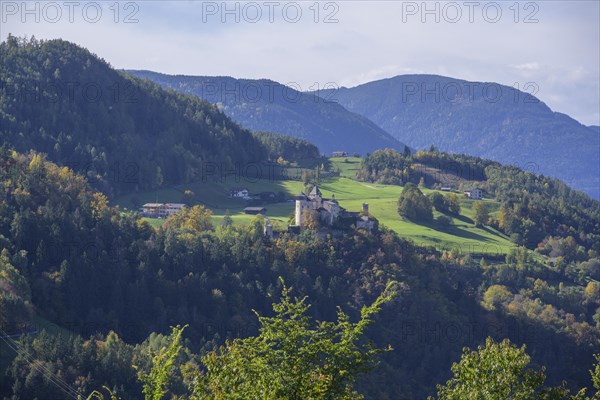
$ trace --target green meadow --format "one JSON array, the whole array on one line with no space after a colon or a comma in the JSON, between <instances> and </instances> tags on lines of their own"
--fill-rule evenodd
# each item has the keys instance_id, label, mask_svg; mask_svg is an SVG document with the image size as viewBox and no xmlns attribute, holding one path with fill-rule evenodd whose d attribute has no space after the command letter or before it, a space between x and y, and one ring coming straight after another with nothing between
<instances>
[{"instance_id":1,"label":"green meadow","mask_svg":"<svg viewBox=\"0 0 600 400\"><path fill-rule=\"evenodd\" d=\"M418 244L434 246L440 250L456 248L463 253L486 253L490 254L505 253L515 245L504 235L489 227L479 228L474 225L472 205L474 201L464 198L460 199L461 215L453 218L450 228L442 229L434 222L427 224L418 224L401 218L397 211L397 200L403 188L399 186L367 183L350 179L360 166L360 159L349 157L330 159L332 170L339 171L341 176L323 180L320 187L324 197L335 197L343 207L351 211L360 211L363 202L368 203L370 212L380 223L397 232L400 236L411 239ZM251 193L270 192L284 192L287 201L276 203L262 203L255 201L250 205L264 206L267 210L267 215L272 222L276 230L285 230L290 217L294 210L294 201L289 201L303 190L302 182L294 180L229 179L223 182L198 182L146 193L124 196L116 200L123 211L134 209L138 205L148 202L180 202L184 191L189 189L195 193L195 201L208 207L213 211L215 225L219 224L225 215L229 214L235 224L247 224L254 219L254 215L246 215L242 209L251 203L242 199L228 197L231 187L246 187ZM492 216L497 211L500 205L492 200L484 199ZM147 219L155 227L162 225L162 220ZM430 189L422 189L424 193L430 193ZM441 214L434 211L435 218Z\"/></svg>"},{"instance_id":2,"label":"green meadow","mask_svg":"<svg viewBox=\"0 0 600 400\"><path fill-rule=\"evenodd\" d=\"M361 162L361 158L351 157L339 157L337 158L330 158L329 161L332 167L332 170L340 172L341 177L354 178L357 172L360 168Z\"/></svg>"}]
</instances>

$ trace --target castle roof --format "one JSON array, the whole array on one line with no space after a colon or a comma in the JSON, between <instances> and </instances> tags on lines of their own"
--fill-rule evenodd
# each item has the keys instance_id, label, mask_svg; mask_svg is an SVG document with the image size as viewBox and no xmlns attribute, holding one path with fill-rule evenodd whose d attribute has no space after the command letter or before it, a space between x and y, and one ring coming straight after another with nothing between
<instances>
[{"instance_id":1,"label":"castle roof","mask_svg":"<svg viewBox=\"0 0 600 400\"><path fill-rule=\"evenodd\" d=\"M297 197L296 195L296 200L307 200L307 196L302 191Z\"/></svg>"},{"instance_id":2,"label":"castle roof","mask_svg":"<svg viewBox=\"0 0 600 400\"><path fill-rule=\"evenodd\" d=\"M319 186L314 186L309 195L310 196L314 196L319 195L317 196L322 196L322 194L318 187Z\"/></svg>"}]
</instances>

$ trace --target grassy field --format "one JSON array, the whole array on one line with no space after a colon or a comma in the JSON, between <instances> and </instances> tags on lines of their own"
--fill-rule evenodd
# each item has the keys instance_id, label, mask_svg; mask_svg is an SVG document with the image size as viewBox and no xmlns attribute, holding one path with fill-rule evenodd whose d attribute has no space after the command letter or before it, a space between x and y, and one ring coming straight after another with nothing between
<instances>
[{"instance_id":1,"label":"grassy field","mask_svg":"<svg viewBox=\"0 0 600 400\"><path fill-rule=\"evenodd\" d=\"M324 195L328 196L329 192L334 193L341 206L349 210L360 210L363 202L368 202L370 213L377 218L381 223L397 232L402 236L409 238L420 244L432 245L441 250L457 247L463 252L505 253L514 246L506 236L490 228L476 228L473 222L472 200L461 199L461 216L453 219L451 227L443 232L436 224L419 224L400 218L397 211L397 199L402 191L402 187L387 185L382 185L359 182L345 178L341 178L322 184L321 189ZM492 214L498 209L499 205L492 200L484 200ZM423 193L428 193L432 190L423 189ZM437 211L433 213L435 217L440 215Z\"/></svg>"},{"instance_id":2,"label":"grassy field","mask_svg":"<svg viewBox=\"0 0 600 400\"><path fill-rule=\"evenodd\" d=\"M506 236L489 227L477 228L473 222L472 200L460 198L461 216L453 218L451 226L444 231L435 223L419 224L400 218L397 212L397 200L403 188L398 186L373 184L355 181L348 177L355 175L356 169L360 167L360 158L331 158L332 167L340 171L342 177L327 179L319 186L325 197L335 196L341 206L351 211L360 211L363 202L368 202L370 213L378 219L380 223L419 244L432 245L441 250L456 248L463 253L480 252L491 254L504 253L515 246ZM215 224L219 224L225 215L229 214L235 224L248 224L255 216L244 214L243 209L248 205L245 200L228 197L230 188L238 186L248 188L251 193L268 191L277 193L282 191L288 200L297 195L304 187L300 181L248 180L231 180L223 182L199 182L147 193L125 196L116 200L122 209L147 202L180 202L184 190L192 190L196 196L196 201L212 209ZM263 204L276 230L284 230L294 209L294 202L286 201L281 203ZM485 199L492 216L497 211L499 204L492 200ZM147 219L155 227L162 225L162 220ZM432 191L423 189L424 194ZM437 218L439 213L433 212Z\"/></svg>"},{"instance_id":3,"label":"grassy field","mask_svg":"<svg viewBox=\"0 0 600 400\"><path fill-rule=\"evenodd\" d=\"M356 177L356 173L360 168L362 158L348 157L341 157L337 158L330 158L329 160L332 168L331 169L335 171L339 171L341 177L352 178Z\"/></svg>"}]
</instances>

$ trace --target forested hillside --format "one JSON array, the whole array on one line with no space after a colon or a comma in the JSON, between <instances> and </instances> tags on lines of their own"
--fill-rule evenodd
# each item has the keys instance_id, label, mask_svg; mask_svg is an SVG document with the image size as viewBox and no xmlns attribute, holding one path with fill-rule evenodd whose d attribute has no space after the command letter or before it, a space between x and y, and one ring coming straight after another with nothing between
<instances>
[{"instance_id":1,"label":"forested hillside","mask_svg":"<svg viewBox=\"0 0 600 400\"><path fill-rule=\"evenodd\" d=\"M248 228L225 225L213 230L210 211L198 205L169 219L156 231L134 214L121 215L102 194L91 190L84 179L34 153L24 155L4 148L0 154L3 188L0 209L0 233L2 240L1 274L10 278L0 289L0 297L19 317L1 321L3 332L18 332L29 324L27 309L77 334L69 340L42 333L22 341L28 355L15 358L2 389L5 396L12 393L21 398L53 398L62 394L36 365L43 363L84 395L106 384L124 398L136 398L141 389L129 364L148 365L145 349L159 347L162 339L151 332L167 333L169 326L189 324L184 336L191 352L203 354L229 338L256 335L257 323L251 309L270 315L270 295L280 292L280 275L298 296L309 295L313 305L308 314L322 320L334 320L338 304L355 320L361 307L374 301L390 281L396 281L397 296L381 312L366 335L380 347L391 345L395 349L382 355L380 366L360 380L356 388L368 398L422 398L435 392L434 386L450 377L450 364L458 359L463 346L476 347L489 336L526 345L535 365L546 365L549 385L557 385L564 378L571 387L591 386L587 370L593 367L593 353L599 351L598 310L600 303L600 285L588 279L598 273L599 259L593 249L578 251L550 269L521 250L510 254L504 261L491 263L463 255L417 247L384 228L378 232L352 231L340 236L321 236L308 229L300 235L285 234L274 240L265 238L260 216ZM172 393L185 391L182 381L175 377ZM137 349L125 343L141 343L150 334L150 340ZM178 362L194 362L195 358L189 354ZM93 342L83 342L92 335Z\"/></svg>"},{"instance_id":2,"label":"forested hillside","mask_svg":"<svg viewBox=\"0 0 600 400\"><path fill-rule=\"evenodd\" d=\"M158 85L112 69L106 62L77 45L61 40L39 41L9 37L0 47L0 142L25 152L32 149L46 153L50 159L84 174L95 186L112 193L149 189L200 179L207 162L215 163L224 169L234 169L236 165L267 160L267 152L263 145L248 132L233 122L215 107L195 97L161 89Z\"/></svg>"},{"instance_id":3,"label":"forested hillside","mask_svg":"<svg viewBox=\"0 0 600 400\"><path fill-rule=\"evenodd\" d=\"M516 88L489 82L470 82L454 78L431 75L402 75L391 78L367 83L356 87L331 90L322 90L318 94L370 119L397 139L419 149L424 149L434 145L443 151L473 155L491 159L506 164L513 164L533 172L559 178L574 188L582 190L596 198L600 198L600 136L597 129L585 126L566 115L553 111L535 96L540 89L533 81Z\"/></svg>"},{"instance_id":4,"label":"forested hillside","mask_svg":"<svg viewBox=\"0 0 600 400\"><path fill-rule=\"evenodd\" d=\"M256 132L252 134L266 147L268 154L270 160L277 161L281 157L285 161L315 160L320 158L319 149L313 144L305 140L269 132Z\"/></svg>"}]
</instances>

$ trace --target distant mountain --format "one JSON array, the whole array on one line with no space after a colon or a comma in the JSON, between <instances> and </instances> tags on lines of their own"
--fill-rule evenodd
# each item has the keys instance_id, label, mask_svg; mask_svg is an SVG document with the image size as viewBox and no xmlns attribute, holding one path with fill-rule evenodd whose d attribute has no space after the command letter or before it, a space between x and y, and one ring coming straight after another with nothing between
<instances>
[{"instance_id":1,"label":"distant mountain","mask_svg":"<svg viewBox=\"0 0 600 400\"><path fill-rule=\"evenodd\" d=\"M0 46L0 143L26 153L31 149L47 153L50 160L66 165L87 176L93 184L107 191L121 192L148 189L200 179L206 164L230 170L244 163L266 160L269 153L260 140L249 131L240 127L214 106L195 97L164 90L155 84L112 69L106 62L77 45L62 40L28 41L9 36Z\"/></svg>"},{"instance_id":2,"label":"distant mountain","mask_svg":"<svg viewBox=\"0 0 600 400\"><path fill-rule=\"evenodd\" d=\"M591 133L598 132L598 127L587 127L566 115L553 111L545 104L534 96L507 86L494 83L472 82L440 76L428 75L403 75L368 83L356 87L320 91L319 95L338 102L349 110L365 116L399 140L417 148L427 148L432 144L444 151L470 154L516 165L532 171L560 178L573 187L584 191L596 198L600 198L600 136Z\"/></svg>"},{"instance_id":3,"label":"distant mountain","mask_svg":"<svg viewBox=\"0 0 600 400\"><path fill-rule=\"evenodd\" d=\"M192 94L218 106L223 112L246 128L257 131L269 131L307 140L318 146L321 151L327 154L336 151L356 152L363 154L382 148L394 148L402 151L405 146L365 117L348 111L337 103L327 101L315 95L298 91L292 88L270 80L259 80L237 79L229 77L215 77L167 75L149 71L126 71L135 76L148 79L166 88L171 88L183 93Z\"/></svg>"}]
</instances>

